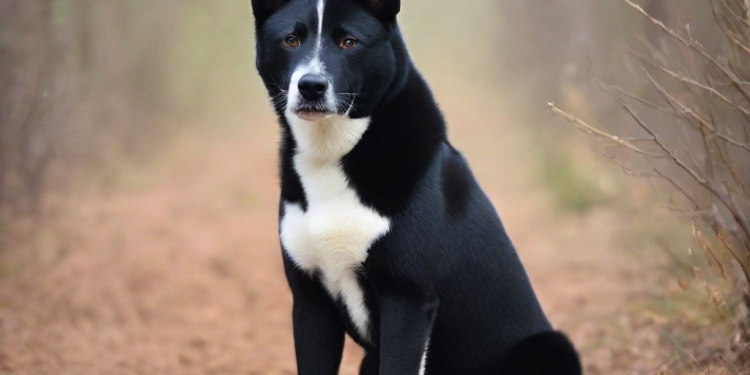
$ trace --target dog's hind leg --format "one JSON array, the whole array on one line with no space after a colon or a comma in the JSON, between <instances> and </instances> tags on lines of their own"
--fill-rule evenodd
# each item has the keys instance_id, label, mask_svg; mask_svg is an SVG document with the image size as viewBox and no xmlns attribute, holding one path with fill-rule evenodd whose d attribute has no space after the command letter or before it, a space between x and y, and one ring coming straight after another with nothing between
<instances>
[{"instance_id":1,"label":"dog's hind leg","mask_svg":"<svg viewBox=\"0 0 750 375\"><path fill-rule=\"evenodd\" d=\"M564 334L554 331L548 331L531 336L523 340L511 349L502 366L499 375L582 375L582 370L579 357L573 345Z\"/></svg>"},{"instance_id":2,"label":"dog's hind leg","mask_svg":"<svg viewBox=\"0 0 750 375\"><path fill-rule=\"evenodd\" d=\"M364 358L361 363L360 368L359 375L379 375L379 364L380 360L379 355L377 350L372 350L367 352Z\"/></svg>"}]
</instances>

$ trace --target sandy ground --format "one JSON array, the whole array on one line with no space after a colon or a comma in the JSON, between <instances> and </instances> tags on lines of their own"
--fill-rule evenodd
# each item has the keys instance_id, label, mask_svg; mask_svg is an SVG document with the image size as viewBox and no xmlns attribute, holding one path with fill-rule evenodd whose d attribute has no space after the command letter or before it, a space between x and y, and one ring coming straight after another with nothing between
<instances>
[{"instance_id":1,"label":"sandy ground","mask_svg":"<svg viewBox=\"0 0 750 375\"><path fill-rule=\"evenodd\" d=\"M191 134L181 138L152 165L132 172L109 189L84 189L67 199L66 208L51 229L35 233L34 241L11 243L0 273L0 374L59 375L117 374L296 374L290 325L290 296L283 276L277 232L276 126L268 108L261 110L251 120L233 119L242 126L226 132ZM569 333L581 351L588 374L654 374L669 355L658 350L659 330L649 328L653 322L628 308L654 289L652 270L618 247L620 215L605 209L575 216L552 211L549 195L531 176L534 148L517 131L522 125L496 105L498 98L491 96L470 101L443 100L454 143L464 150L480 180L495 203L523 259L542 302L554 324ZM361 350L348 344L341 374L355 374ZM436 85L438 98L468 89L453 81Z\"/></svg>"}]
</instances>

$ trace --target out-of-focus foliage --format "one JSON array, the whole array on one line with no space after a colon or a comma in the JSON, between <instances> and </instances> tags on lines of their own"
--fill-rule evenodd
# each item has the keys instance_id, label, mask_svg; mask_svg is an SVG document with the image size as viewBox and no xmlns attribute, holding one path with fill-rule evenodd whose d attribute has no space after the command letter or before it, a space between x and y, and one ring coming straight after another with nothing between
<instances>
[{"instance_id":1,"label":"out-of-focus foliage","mask_svg":"<svg viewBox=\"0 0 750 375\"><path fill-rule=\"evenodd\" d=\"M83 119L76 116L75 121L88 128L77 132L92 138L77 137L76 151L95 143L109 152L115 147L123 146L125 152L141 152L153 146L152 142L175 130L166 127L176 125L175 116L184 119L186 127L196 119L210 117L205 102L233 104L251 94L253 63L249 45L252 29L251 17L247 2L225 1L208 3L204 1L145 1L54 0L54 22L66 74L86 115Z\"/></svg>"},{"instance_id":2,"label":"out-of-focus foliage","mask_svg":"<svg viewBox=\"0 0 750 375\"><path fill-rule=\"evenodd\" d=\"M111 1L85 0L1 0L0 5L0 82L2 89L0 120L0 207L18 212L38 209L50 177L57 182L65 179L72 168L101 166L123 157L147 157L164 139L187 127L210 126L213 117L240 102L258 102L252 52L252 19L248 2L238 1L115 0Z\"/></svg>"},{"instance_id":3,"label":"out-of-focus foliage","mask_svg":"<svg viewBox=\"0 0 750 375\"><path fill-rule=\"evenodd\" d=\"M54 70L52 65L51 28L49 21L51 9L50 1L34 0L25 3L9 0L2 0L0 4L0 209L7 207L29 210L37 206L43 190L43 179L51 153L48 145L50 141L49 128L54 112L49 103L49 87L53 84Z\"/></svg>"}]
</instances>

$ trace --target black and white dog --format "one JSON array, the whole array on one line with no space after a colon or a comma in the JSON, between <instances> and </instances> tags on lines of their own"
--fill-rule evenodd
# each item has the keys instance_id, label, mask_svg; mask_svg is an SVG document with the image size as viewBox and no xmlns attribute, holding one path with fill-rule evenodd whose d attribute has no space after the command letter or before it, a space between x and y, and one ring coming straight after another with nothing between
<instances>
[{"instance_id":1,"label":"black and white dog","mask_svg":"<svg viewBox=\"0 0 750 375\"><path fill-rule=\"evenodd\" d=\"M524 269L492 205L475 180L464 157L447 141L445 123L428 87L410 59L395 19L400 9L400 0L251 0L256 21L257 68L274 103L282 127L280 233L286 275L293 295L293 327L298 370L300 375L337 375L346 332L367 351L359 373L363 375L526 375L581 374L577 351L563 334L554 331L539 304Z\"/></svg>"}]
</instances>

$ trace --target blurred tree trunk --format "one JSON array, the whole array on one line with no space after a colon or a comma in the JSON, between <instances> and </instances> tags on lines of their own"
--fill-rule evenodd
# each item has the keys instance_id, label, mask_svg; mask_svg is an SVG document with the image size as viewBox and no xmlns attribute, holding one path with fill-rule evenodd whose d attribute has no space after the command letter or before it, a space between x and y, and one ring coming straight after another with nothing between
<instances>
[{"instance_id":1,"label":"blurred tree trunk","mask_svg":"<svg viewBox=\"0 0 750 375\"><path fill-rule=\"evenodd\" d=\"M95 115L92 126L95 126L96 139L103 152L113 151L123 146L117 143L119 137L127 133L132 124L131 115L136 109L133 104L132 82L134 78L131 73L132 56L129 48L128 21L128 8L125 0L100 1L96 0L78 0L78 6L86 9L82 34L84 66L88 67L88 71L82 72L86 75L89 98L94 106ZM106 136L107 132L115 136Z\"/></svg>"},{"instance_id":2,"label":"blurred tree trunk","mask_svg":"<svg viewBox=\"0 0 750 375\"><path fill-rule=\"evenodd\" d=\"M46 105L44 98L52 73L51 68L51 32L50 28L51 0L0 0L0 208L6 208L11 205L17 208L30 205L35 206L41 194L44 170L46 165L46 150L38 144L38 137L43 130L43 113Z\"/></svg>"},{"instance_id":3,"label":"blurred tree trunk","mask_svg":"<svg viewBox=\"0 0 750 375\"><path fill-rule=\"evenodd\" d=\"M178 24L186 2L175 0L164 0L157 2L149 0L70 0L74 10L71 21L77 29L75 41L79 75L83 85L85 101L90 107L91 116L89 135L96 145L78 145L98 158L107 158L116 154L138 155L147 141L153 139L158 126L154 122L155 114L168 108L169 104L164 96L174 67L170 54L179 35Z\"/></svg>"}]
</instances>

